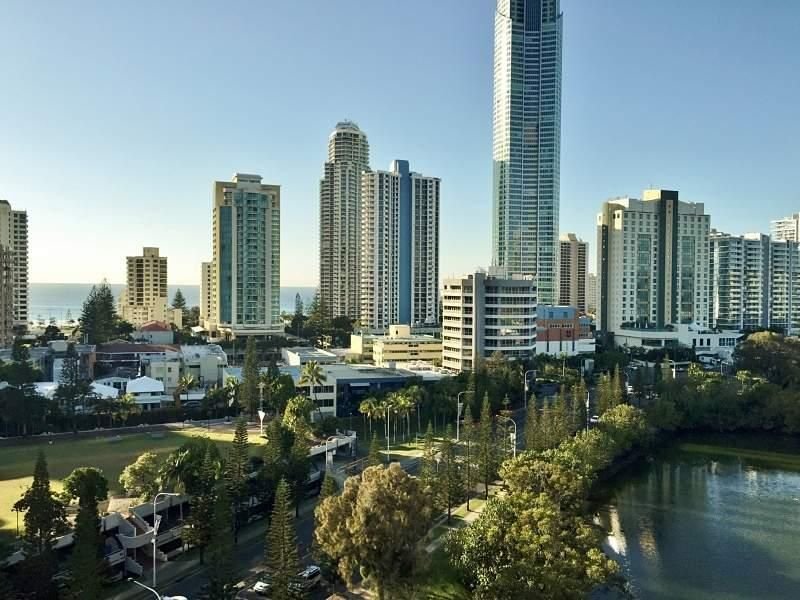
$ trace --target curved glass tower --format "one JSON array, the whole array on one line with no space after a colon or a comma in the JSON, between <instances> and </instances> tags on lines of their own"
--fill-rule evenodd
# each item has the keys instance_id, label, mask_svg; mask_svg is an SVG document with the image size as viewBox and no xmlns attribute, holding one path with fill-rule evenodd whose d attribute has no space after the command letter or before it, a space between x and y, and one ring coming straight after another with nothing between
<instances>
[{"instance_id":1,"label":"curved glass tower","mask_svg":"<svg viewBox=\"0 0 800 600\"><path fill-rule=\"evenodd\" d=\"M557 299L557 253L559 234L560 143L562 50L562 19L559 0L497 0L495 22L493 127L493 264L511 274L531 274L536 276L540 304L553 304Z\"/></svg>"}]
</instances>

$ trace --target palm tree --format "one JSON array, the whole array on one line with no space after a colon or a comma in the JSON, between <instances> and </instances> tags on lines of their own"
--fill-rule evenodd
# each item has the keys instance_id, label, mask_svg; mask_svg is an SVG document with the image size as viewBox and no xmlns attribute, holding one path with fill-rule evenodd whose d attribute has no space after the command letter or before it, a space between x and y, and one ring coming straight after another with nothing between
<instances>
[{"instance_id":1,"label":"palm tree","mask_svg":"<svg viewBox=\"0 0 800 600\"><path fill-rule=\"evenodd\" d=\"M194 376L190 374L186 374L181 376L178 382L178 384L173 394L173 399L174 399L176 408L181 408L181 402L180 395L186 392L186 399L188 403L189 390L195 387L195 380Z\"/></svg>"},{"instance_id":2,"label":"palm tree","mask_svg":"<svg viewBox=\"0 0 800 600\"><path fill-rule=\"evenodd\" d=\"M368 397L361 402L359 406L359 410L365 418L369 418L369 428L370 436L372 433L372 422L375 417L379 415L379 403L375 397Z\"/></svg>"},{"instance_id":3,"label":"palm tree","mask_svg":"<svg viewBox=\"0 0 800 600\"><path fill-rule=\"evenodd\" d=\"M404 394L414 406L414 410L417 415L418 424L417 431L417 435L419 435L421 428L421 422L420 409L419 405L423 398L423 393L418 385L412 385L404 390Z\"/></svg>"},{"instance_id":4,"label":"palm tree","mask_svg":"<svg viewBox=\"0 0 800 600\"><path fill-rule=\"evenodd\" d=\"M114 404L114 412L111 419L118 418L124 427L130 416L141 413L141 407L137 404L133 395L127 393L117 398Z\"/></svg>"},{"instance_id":5,"label":"palm tree","mask_svg":"<svg viewBox=\"0 0 800 600\"><path fill-rule=\"evenodd\" d=\"M238 406L238 398L241 385L238 379L232 376L228 376L225 381L225 389L227 393L228 399L228 406Z\"/></svg>"},{"instance_id":6,"label":"palm tree","mask_svg":"<svg viewBox=\"0 0 800 600\"><path fill-rule=\"evenodd\" d=\"M318 362L314 361L309 361L303 366L298 384L300 387L309 386L311 397L315 404L320 417L322 417L321 409L316 400L316 395L315 388L325 382L327 378Z\"/></svg>"},{"instance_id":7,"label":"palm tree","mask_svg":"<svg viewBox=\"0 0 800 600\"><path fill-rule=\"evenodd\" d=\"M395 407L395 411L401 418L404 417L406 424L406 432L404 435L404 441L408 435L410 435L410 415L414 408L414 404L412 400L405 392L405 390L401 390L392 394Z\"/></svg>"}]
</instances>

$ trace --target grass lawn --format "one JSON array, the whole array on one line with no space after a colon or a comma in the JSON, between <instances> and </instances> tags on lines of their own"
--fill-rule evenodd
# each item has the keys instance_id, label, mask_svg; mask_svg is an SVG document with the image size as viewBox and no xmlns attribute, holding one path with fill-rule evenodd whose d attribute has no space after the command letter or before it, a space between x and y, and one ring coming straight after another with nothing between
<instances>
[{"instance_id":1,"label":"grass lawn","mask_svg":"<svg viewBox=\"0 0 800 600\"><path fill-rule=\"evenodd\" d=\"M109 437L85 438L76 440L66 439L53 440L52 444L43 439L40 444L28 444L16 446L0 447L0 535L14 533L16 526L16 515L11 508L31 481L35 460L39 450L43 449L46 455L52 483L55 489L60 489L60 481L72 472L75 467L90 466L100 468L108 480L111 496L123 494L118 479L123 469L146 450L165 456L177 448L192 436L205 435L221 444L228 444L232 439L232 432L228 430L208 430L201 428L186 428L188 429L157 432L152 436L145 432L121 434L121 440L112 442ZM263 439L251 434L251 442L262 443Z\"/></svg>"},{"instance_id":2,"label":"grass lawn","mask_svg":"<svg viewBox=\"0 0 800 600\"><path fill-rule=\"evenodd\" d=\"M448 560L443 548L438 548L430 557L430 562L427 567L419 576L419 586L415 592L415 598L430 600L466 600L472 597L460 583L454 570Z\"/></svg>"}]
</instances>

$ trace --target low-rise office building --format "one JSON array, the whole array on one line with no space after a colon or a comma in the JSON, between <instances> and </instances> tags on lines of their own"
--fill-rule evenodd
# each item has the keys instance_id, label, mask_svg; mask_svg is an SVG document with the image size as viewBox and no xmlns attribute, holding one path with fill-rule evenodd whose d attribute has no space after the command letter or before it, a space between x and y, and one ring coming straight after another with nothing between
<instances>
[{"instance_id":1,"label":"low-rise office building","mask_svg":"<svg viewBox=\"0 0 800 600\"><path fill-rule=\"evenodd\" d=\"M281 348L281 357L287 366L302 366L309 362L315 362L319 364L332 364L338 362L338 356L334 353L322 349L311 347L294 347L290 348Z\"/></svg>"},{"instance_id":2,"label":"low-rise office building","mask_svg":"<svg viewBox=\"0 0 800 600\"><path fill-rule=\"evenodd\" d=\"M713 355L726 360L730 359L737 344L743 336L739 331L726 331L714 330L689 324L682 324L674 326L667 326L663 328L623 328L615 333L615 342L618 346L629 347L640 347L646 350L657 348L671 348L679 346L693 348L698 355Z\"/></svg>"},{"instance_id":3,"label":"low-rise office building","mask_svg":"<svg viewBox=\"0 0 800 600\"><path fill-rule=\"evenodd\" d=\"M410 325L390 325L388 335L375 338L372 345L373 363L378 366L399 366L404 363L421 361L433 363L441 363L442 353L442 340L431 336L421 335L412 335Z\"/></svg>"},{"instance_id":4,"label":"low-rise office building","mask_svg":"<svg viewBox=\"0 0 800 600\"><path fill-rule=\"evenodd\" d=\"M512 361L532 358L536 350L537 288L533 277L517 275L510 276L482 271L478 271L459 278L445 279L443 288L442 366L454 372L472 371L477 361L489 358L494 352L499 352Z\"/></svg>"},{"instance_id":5,"label":"low-rise office building","mask_svg":"<svg viewBox=\"0 0 800 600\"><path fill-rule=\"evenodd\" d=\"M591 320L587 317L580 314L577 308L569 306L539 306L537 310L537 328L536 353L557 356L573 356L581 354L595 353L595 339L591 330Z\"/></svg>"}]
</instances>

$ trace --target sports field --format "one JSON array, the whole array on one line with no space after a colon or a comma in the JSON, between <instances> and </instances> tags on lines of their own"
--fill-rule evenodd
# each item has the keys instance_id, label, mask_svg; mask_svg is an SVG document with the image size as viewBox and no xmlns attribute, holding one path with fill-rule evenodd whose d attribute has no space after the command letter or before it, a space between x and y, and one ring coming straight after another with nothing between
<instances>
[{"instance_id":1,"label":"sports field","mask_svg":"<svg viewBox=\"0 0 800 600\"><path fill-rule=\"evenodd\" d=\"M45 439L40 443L0 447L0 535L13 534L16 528L16 514L11 509L25 488L30 484L37 452L42 448L46 455L52 484L55 489L60 489L60 480L67 476L75 467L92 466L101 469L108 480L111 496L123 494L118 479L124 467L133 462L142 452L149 451L165 456L183 444L191 436L206 436L225 446L232 440L232 432L229 428L221 429L187 428L152 433L142 432L123 433L114 442L108 437L95 437L79 439L57 439L50 442ZM250 441L258 444L261 440L256 432L251 430Z\"/></svg>"}]
</instances>

